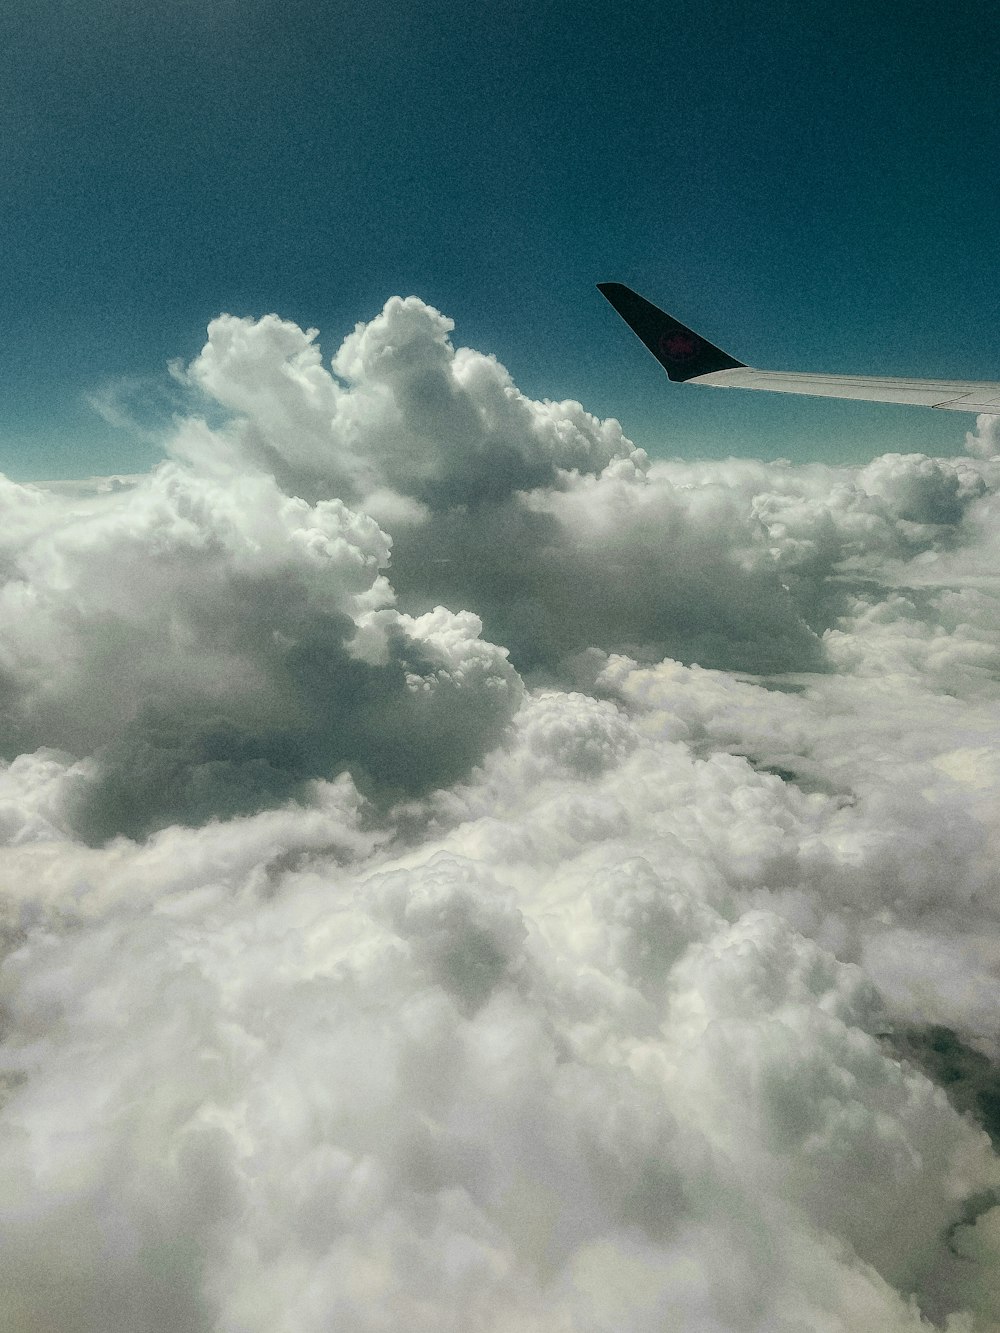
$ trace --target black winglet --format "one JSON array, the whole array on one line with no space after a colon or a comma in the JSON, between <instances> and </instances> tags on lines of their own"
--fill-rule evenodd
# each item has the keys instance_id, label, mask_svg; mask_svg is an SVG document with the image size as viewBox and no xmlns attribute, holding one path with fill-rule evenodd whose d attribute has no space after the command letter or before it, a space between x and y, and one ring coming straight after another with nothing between
<instances>
[{"instance_id":1,"label":"black winglet","mask_svg":"<svg viewBox=\"0 0 1000 1333\"><path fill-rule=\"evenodd\" d=\"M723 369L742 368L745 364L733 358L622 284L616 283L599 283L599 290L662 366L672 381L682 382Z\"/></svg>"}]
</instances>

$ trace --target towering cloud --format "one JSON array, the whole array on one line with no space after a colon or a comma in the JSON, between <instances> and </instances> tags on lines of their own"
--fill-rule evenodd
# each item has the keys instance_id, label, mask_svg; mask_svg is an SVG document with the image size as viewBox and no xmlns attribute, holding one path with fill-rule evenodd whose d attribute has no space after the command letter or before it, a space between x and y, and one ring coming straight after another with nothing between
<instances>
[{"instance_id":1,"label":"towering cloud","mask_svg":"<svg viewBox=\"0 0 1000 1333\"><path fill-rule=\"evenodd\" d=\"M411 296L353 331L327 368L313 333L281 320L220 317L181 380L191 401L152 475L97 487L1 486L0 981L0 1284L9 1328L242 1333L413 1330L579 1331L877 1329L983 1333L1000 1325L998 730L1000 473L985 418L961 460L889 455L860 468L653 461L577 404L529 401L494 358L451 345L452 322Z\"/></svg>"}]
</instances>

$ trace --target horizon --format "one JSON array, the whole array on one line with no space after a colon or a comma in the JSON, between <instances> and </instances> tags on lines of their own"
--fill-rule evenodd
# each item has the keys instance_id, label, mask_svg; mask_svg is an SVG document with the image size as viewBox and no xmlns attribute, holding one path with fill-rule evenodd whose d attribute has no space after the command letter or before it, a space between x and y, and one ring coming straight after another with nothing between
<instances>
[{"instance_id":1,"label":"horizon","mask_svg":"<svg viewBox=\"0 0 1000 1333\"><path fill-rule=\"evenodd\" d=\"M1000 37L1000 16L960 5L942 28L937 7L920 0L901 25L889 5L743 7L730 0L692 11L637 2L609 13L557 3L456 13L441 2L414 14L395 1L363 14L340 5L177 4L125 12L108 0L87 9L14 0L0 17L9 135L1 161L9 205L4 225L6 352L0 420L0 470L18 478L127 470L129 456L150 462L150 445L87 405L128 389L154 413L169 385L168 362L196 358L209 320L224 312L255 317L270 313L320 331L328 355L393 295L416 295L455 320L458 343L495 354L533 398L574 399L599 417L613 416L652 455L741 455L860 461L890 450L951 456L962 450L962 424L906 409L677 395L624 337L594 284L621 280L754 365L767 368L990 380L997 376L991 186L982 166L1000 151L991 93L991 31Z\"/></svg>"}]
</instances>

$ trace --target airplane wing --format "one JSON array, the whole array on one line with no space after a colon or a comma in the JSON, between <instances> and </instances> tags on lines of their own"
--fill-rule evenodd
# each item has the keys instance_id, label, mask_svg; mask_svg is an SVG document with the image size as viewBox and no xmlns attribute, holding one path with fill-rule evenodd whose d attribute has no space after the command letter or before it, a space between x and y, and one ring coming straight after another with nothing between
<instances>
[{"instance_id":1,"label":"airplane wing","mask_svg":"<svg viewBox=\"0 0 1000 1333\"><path fill-rule=\"evenodd\" d=\"M819 374L758 370L736 360L620 283L600 283L597 287L674 381L726 388L743 388L802 395L921 405L940 409L1000 415L1000 382L946 381L853 375Z\"/></svg>"}]
</instances>

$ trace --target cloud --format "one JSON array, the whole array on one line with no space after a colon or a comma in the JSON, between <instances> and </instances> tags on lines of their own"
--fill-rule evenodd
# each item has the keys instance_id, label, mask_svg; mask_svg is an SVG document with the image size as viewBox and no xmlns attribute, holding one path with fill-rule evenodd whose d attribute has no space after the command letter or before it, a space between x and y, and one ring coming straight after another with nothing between
<instances>
[{"instance_id":1,"label":"cloud","mask_svg":"<svg viewBox=\"0 0 1000 1333\"><path fill-rule=\"evenodd\" d=\"M598 468L633 451L616 421L600 422L575 403L538 403L524 397L495 358L450 343L453 322L415 297L393 297L375 320L357 326L333 358L332 373L323 366L316 330L305 331L272 315L257 321L222 315L210 324L207 344L188 368L187 379L240 418L226 441L232 453L272 470L282 484L302 494L335 494L352 504L380 492L403 495L436 509L491 500L552 480L559 468ZM173 446L181 452L195 452L198 443L181 439Z\"/></svg>"},{"instance_id":2,"label":"cloud","mask_svg":"<svg viewBox=\"0 0 1000 1333\"><path fill-rule=\"evenodd\" d=\"M994 458L1000 451L1000 439L997 434L1000 429L1000 417L982 414L977 417L975 431L966 433L965 443L967 451L974 456L985 458Z\"/></svg>"},{"instance_id":3,"label":"cloud","mask_svg":"<svg viewBox=\"0 0 1000 1333\"><path fill-rule=\"evenodd\" d=\"M311 504L282 493L272 478L257 471L212 478L167 462L136 488L64 507L62 524L52 518L17 553L15 574L0 592L7 624L4 746L11 755L49 746L92 761L90 781L80 800L76 823L89 839L145 834L158 825L246 813L295 795L304 781L350 768L360 780L391 791L414 791L458 776L499 738L519 699L520 684L501 649L482 643L475 615L437 610L415 618L397 612L382 568L388 563L390 541L373 520L333 498Z\"/></svg>"},{"instance_id":4,"label":"cloud","mask_svg":"<svg viewBox=\"0 0 1000 1333\"><path fill-rule=\"evenodd\" d=\"M996 556L1000 475L983 449L957 460L892 454L855 468L651 460L576 403L531 402L493 358L451 344L452 322L415 298L393 299L324 365L315 335L278 318L214 320L205 349L180 376L191 405L170 429L167 461L128 484L0 488L2 756L0 771L0 1277L11 1329L320 1331L381 1329L534 1331L887 1329L982 1333L1000 1324L1000 1184L995 1096L1000 1056Z\"/></svg>"}]
</instances>

